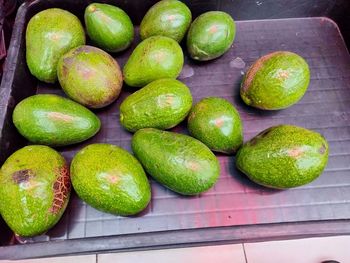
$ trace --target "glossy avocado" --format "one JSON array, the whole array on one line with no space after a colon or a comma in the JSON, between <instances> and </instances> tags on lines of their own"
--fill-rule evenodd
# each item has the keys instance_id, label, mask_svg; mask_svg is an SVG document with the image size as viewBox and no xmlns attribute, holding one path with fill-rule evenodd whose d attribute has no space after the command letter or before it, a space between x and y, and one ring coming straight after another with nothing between
<instances>
[{"instance_id":1,"label":"glossy avocado","mask_svg":"<svg viewBox=\"0 0 350 263\"><path fill-rule=\"evenodd\" d=\"M296 126L288 125L278 125L265 130L243 145L238 152L236 158L236 162L237 168L247 175L253 181L264 186L273 188L282 189L290 188L300 186L309 183L317 178L323 171L326 166L328 159L329 146L325 138L319 133Z\"/></svg>"},{"instance_id":2,"label":"glossy avocado","mask_svg":"<svg viewBox=\"0 0 350 263\"><path fill-rule=\"evenodd\" d=\"M148 174L152 176L157 181L175 192L185 195L196 195L206 191L216 183L220 173L220 165L215 155L210 150L210 149L198 140L186 135L150 128L137 130L132 139L132 149L136 157L141 163Z\"/></svg>"},{"instance_id":3,"label":"glossy avocado","mask_svg":"<svg viewBox=\"0 0 350 263\"><path fill-rule=\"evenodd\" d=\"M149 183L145 173L140 163L131 154L117 146L108 144L92 144L79 151L73 159L71 165L71 174L73 186L78 196L90 205L99 210L110 213L124 216L136 214L144 209L149 203L151 196L151 191Z\"/></svg>"},{"instance_id":4,"label":"glossy avocado","mask_svg":"<svg viewBox=\"0 0 350 263\"><path fill-rule=\"evenodd\" d=\"M231 103L224 99L216 97L209 97L203 99L196 104L191 111L188 118L188 128L191 135L206 144L211 150L230 154L236 152L243 142L243 130L241 120L238 112Z\"/></svg>"},{"instance_id":5,"label":"glossy avocado","mask_svg":"<svg viewBox=\"0 0 350 263\"><path fill-rule=\"evenodd\" d=\"M142 87L155 80L165 78L171 78L175 79L180 73L182 69L184 61L184 58L182 50L178 43L174 40L170 38L162 36L153 36L142 41L135 49L129 58L123 69L124 82L128 85L134 87Z\"/></svg>"},{"instance_id":6,"label":"glossy avocado","mask_svg":"<svg viewBox=\"0 0 350 263\"><path fill-rule=\"evenodd\" d=\"M32 75L44 82L53 83L57 80L57 64L60 57L71 49L78 46L85 44L85 35L84 30L78 18L70 12L57 8L51 8L38 13L31 18L26 29L26 59L28 67Z\"/></svg>"},{"instance_id":7,"label":"glossy avocado","mask_svg":"<svg viewBox=\"0 0 350 263\"><path fill-rule=\"evenodd\" d=\"M70 195L71 186L69 172L65 159L56 151L46 146L38 145L31 145L23 148L12 154L5 162L1 168L0 175L0 210L2 217L15 234L25 237L30 237L44 233L55 225L61 217L66 208Z\"/></svg>"},{"instance_id":8,"label":"glossy avocado","mask_svg":"<svg viewBox=\"0 0 350 263\"><path fill-rule=\"evenodd\" d=\"M133 132L143 128L149 128L168 129L175 126L185 119L191 108L192 104L192 97L189 89L186 85L179 81L174 79L161 79L152 82L129 96L124 100L120 107L120 122L126 129Z\"/></svg>"},{"instance_id":9,"label":"glossy avocado","mask_svg":"<svg viewBox=\"0 0 350 263\"><path fill-rule=\"evenodd\" d=\"M98 48L86 45L78 47L70 51L60 58L58 65L58 78L63 90L70 98L83 105L92 108L102 108L114 102L118 97L122 88L123 80L122 74L119 66L116 60L106 52Z\"/></svg>"},{"instance_id":10,"label":"glossy avocado","mask_svg":"<svg viewBox=\"0 0 350 263\"><path fill-rule=\"evenodd\" d=\"M250 67L242 81L240 92L242 99L247 105L266 110L278 110L286 108L298 102L304 95L308 87L310 80L310 72L307 62L300 56L294 53L286 51L278 51L266 55L260 58Z\"/></svg>"},{"instance_id":11,"label":"glossy avocado","mask_svg":"<svg viewBox=\"0 0 350 263\"><path fill-rule=\"evenodd\" d=\"M190 55L193 59L201 61L205 61L214 59L224 54L231 46L234 40L235 36L236 29L234 21L230 15L224 12L220 11L210 11L201 15L195 19L191 25L187 35L187 48Z\"/></svg>"},{"instance_id":12,"label":"glossy avocado","mask_svg":"<svg viewBox=\"0 0 350 263\"><path fill-rule=\"evenodd\" d=\"M141 39L145 39L151 36L159 35L169 37L173 39L178 42L182 40L186 33L191 23L192 17L190 9L182 2L177 0L163 0L158 2L150 8L144 17L140 25L140 33Z\"/></svg>"},{"instance_id":13,"label":"glossy avocado","mask_svg":"<svg viewBox=\"0 0 350 263\"><path fill-rule=\"evenodd\" d=\"M41 94L29 97L20 102L15 108L13 114L13 122L20 134L33 143L54 146L63 146L77 143L88 139L95 135L100 130L100 121L98 117L88 109L77 103L68 99L52 94Z\"/></svg>"},{"instance_id":14,"label":"glossy avocado","mask_svg":"<svg viewBox=\"0 0 350 263\"><path fill-rule=\"evenodd\" d=\"M134 36L134 30L132 22L129 16L121 9L115 6L106 4L96 3L91 3L85 10L84 16L87 33L91 40L99 47L107 51L112 52L117 52L122 51L129 47L133 40Z\"/></svg>"}]
</instances>

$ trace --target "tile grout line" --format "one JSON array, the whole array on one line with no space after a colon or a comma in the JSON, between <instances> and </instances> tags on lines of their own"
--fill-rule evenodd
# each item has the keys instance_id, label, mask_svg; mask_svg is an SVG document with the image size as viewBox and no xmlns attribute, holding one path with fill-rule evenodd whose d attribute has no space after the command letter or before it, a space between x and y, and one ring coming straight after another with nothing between
<instances>
[{"instance_id":1,"label":"tile grout line","mask_svg":"<svg viewBox=\"0 0 350 263\"><path fill-rule=\"evenodd\" d=\"M98 254L95 254L96 261L95 259L96 263L98 263Z\"/></svg>"},{"instance_id":2,"label":"tile grout line","mask_svg":"<svg viewBox=\"0 0 350 263\"><path fill-rule=\"evenodd\" d=\"M245 243L242 243L243 250L244 254L245 262L248 263L246 252L245 247Z\"/></svg>"}]
</instances>

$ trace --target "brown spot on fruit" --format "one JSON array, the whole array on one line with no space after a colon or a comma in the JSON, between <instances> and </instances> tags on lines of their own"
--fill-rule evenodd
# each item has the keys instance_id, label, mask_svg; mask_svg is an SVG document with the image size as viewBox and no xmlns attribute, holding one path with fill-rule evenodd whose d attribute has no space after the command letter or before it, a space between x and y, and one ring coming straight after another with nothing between
<instances>
[{"instance_id":1,"label":"brown spot on fruit","mask_svg":"<svg viewBox=\"0 0 350 263\"><path fill-rule=\"evenodd\" d=\"M12 176L13 181L17 184L24 183L28 182L30 179L31 178L35 176L34 171L30 169L22 169L24 170L20 170L13 173Z\"/></svg>"},{"instance_id":2,"label":"brown spot on fruit","mask_svg":"<svg viewBox=\"0 0 350 263\"><path fill-rule=\"evenodd\" d=\"M67 114L62 113L58 112L48 112L47 115L48 118L54 120L66 122L72 122L74 119L74 117Z\"/></svg>"},{"instance_id":3,"label":"brown spot on fruit","mask_svg":"<svg viewBox=\"0 0 350 263\"><path fill-rule=\"evenodd\" d=\"M209 28L209 32L212 34L216 33L218 30L218 29L217 25L214 25Z\"/></svg>"},{"instance_id":4,"label":"brown spot on fruit","mask_svg":"<svg viewBox=\"0 0 350 263\"><path fill-rule=\"evenodd\" d=\"M197 162L189 161L188 163L187 161L187 166L190 170L194 171L198 171L200 167L200 166Z\"/></svg>"},{"instance_id":5,"label":"brown spot on fruit","mask_svg":"<svg viewBox=\"0 0 350 263\"><path fill-rule=\"evenodd\" d=\"M323 143L322 145L319 149L319 152L320 154L324 154L326 151L326 147Z\"/></svg>"},{"instance_id":6,"label":"brown spot on fruit","mask_svg":"<svg viewBox=\"0 0 350 263\"><path fill-rule=\"evenodd\" d=\"M49 212L53 214L57 214L61 209L69 195L71 187L70 176L68 168L66 165L65 165L58 169L57 170L57 178L53 185L54 198L53 201L52 205L49 210Z\"/></svg>"},{"instance_id":7,"label":"brown spot on fruit","mask_svg":"<svg viewBox=\"0 0 350 263\"><path fill-rule=\"evenodd\" d=\"M56 41L55 42L60 40L61 38L61 36L57 33L52 33L51 37L50 37L52 41Z\"/></svg>"},{"instance_id":8,"label":"brown spot on fruit","mask_svg":"<svg viewBox=\"0 0 350 263\"><path fill-rule=\"evenodd\" d=\"M154 56L154 57L156 61L156 62L160 63L165 59L165 55L164 52L160 51L158 51Z\"/></svg>"},{"instance_id":9,"label":"brown spot on fruit","mask_svg":"<svg viewBox=\"0 0 350 263\"><path fill-rule=\"evenodd\" d=\"M78 66L77 64L77 69L78 73L82 76L82 78L86 79L90 79L96 75L96 71L91 69L92 68L84 67L84 66L79 64Z\"/></svg>"},{"instance_id":10,"label":"brown spot on fruit","mask_svg":"<svg viewBox=\"0 0 350 263\"><path fill-rule=\"evenodd\" d=\"M301 148L297 147L295 148L289 149L287 152L288 156L289 156L293 158L297 159L303 155L304 153L304 152Z\"/></svg>"},{"instance_id":11,"label":"brown spot on fruit","mask_svg":"<svg viewBox=\"0 0 350 263\"><path fill-rule=\"evenodd\" d=\"M219 118L215 120L215 126L219 128L221 128L223 126L224 122L225 121L221 118Z\"/></svg>"},{"instance_id":12,"label":"brown spot on fruit","mask_svg":"<svg viewBox=\"0 0 350 263\"><path fill-rule=\"evenodd\" d=\"M170 21L176 20L174 19L176 18L175 15L170 15L166 18Z\"/></svg>"},{"instance_id":13,"label":"brown spot on fruit","mask_svg":"<svg viewBox=\"0 0 350 263\"><path fill-rule=\"evenodd\" d=\"M284 80L288 78L289 76L290 75L288 70L284 70L280 69L281 70L278 70L276 74L276 78L278 78L280 80Z\"/></svg>"},{"instance_id":14,"label":"brown spot on fruit","mask_svg":"<svg viewBox=\"0 0 350 263\"><path fill-rule=\"evenodd\" d=\"M106 177L107 181L111 183L112 184L116 184L119 180L119 176L115 174L108 174Z\"/></svg>"},{"instance_id":15,"label":"brown spot on fruit","mask_svg":"<svg viewBox=\"0 0 350 263\"><path fill-rule=\"evenodd\" d=\"M168 95L166 98L166 104L170 105L171 106L172 105L174 101L174 97L172 95Z\"/></svg>"},{"instance_id":16,"label":"brown spot on fruit","mask_svg":"<svg viewBox=\"0 0 350 263\"><path fill-rule=\"evenodd\" d=\"M88 7L88 11L91 12L95 12L97 8L96 7L95 5L91 5Z\"/></svg>"}]
</instances>

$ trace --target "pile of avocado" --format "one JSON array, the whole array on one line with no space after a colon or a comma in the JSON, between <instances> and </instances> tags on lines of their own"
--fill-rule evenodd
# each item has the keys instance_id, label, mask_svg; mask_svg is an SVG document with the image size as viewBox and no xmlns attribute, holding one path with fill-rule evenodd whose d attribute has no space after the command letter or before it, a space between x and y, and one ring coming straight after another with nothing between
<instances>
[{"instance_id":1,"label":"pile of avocado","mask_svg":"<svg viewBox=\"0 0 350 263\"><path fill-rule=\"evenodd\" d=\"M5 161L0 171L0 213L14 233L20 236L33 236L43 233L56 224L64 212L70 197L71 185L82 200L99 210L118 215L127 216L136 214L146 208L151 199L151 189L146 173L161 184L175 192L185 195L197 195L213 187L220 175L220 165L213 151L228 155L236 155L236 166L253 181L267 187L282 189L300 186L310 182L319 176L326 166L328 157L328 142L316 132L292 125L278 125L265 130L243 145L243 127L239 112L229 101L218 97L204 98L194 105L190 89L183 83L177 80L184 63L184 55L179 43L186 37L187 52L192 59L202 61L217 59L230 49L235 37L235 23L229 14L219 11L212 11L202 14L193 21L190 9L179 0L161 0L145 14L140 26L141 43L136 46L122 70L117 62L108 52L119 52L128 48L134 40L134 28L131 20L123 10L113 5L93 3L86 7L84 19L86 32L94 46L85 45L86 40L84 28L78 18L70 12L56 8L44 10L33 16L28 23L26 34L26 59L29 70L38 80L49 83L58 81L68 98L50 94L35 95L27 98L17 104L13 112L13 122L19 133L33 144L16 151ZM249 69L242 82L240 94L245 103L256 108L266 110L277 110L286 108L300 100L306 91L310 80L309 68L304 59L295 53L284 51L277 51L261 57ZM94 136L100 130L101 122L91 109L102 108L114 102L120 94L123 82L130 86L141 87L120 104L120 124L128 131L134 133L131 144L134 155L115 145L98 143L88 145L76 153L69 167L65 159L55 150L50 148L80 143ZM167 131L187 119L189 135Z\"/></svg>"}]
</instances>

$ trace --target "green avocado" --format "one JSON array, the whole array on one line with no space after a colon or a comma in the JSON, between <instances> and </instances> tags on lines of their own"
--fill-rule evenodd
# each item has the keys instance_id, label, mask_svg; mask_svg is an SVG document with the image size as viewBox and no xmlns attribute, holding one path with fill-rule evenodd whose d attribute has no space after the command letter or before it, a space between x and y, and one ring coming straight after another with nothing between
<instances>
[{"instance_id":1,"label":"green avocado","mask_svg":"<svg viewBox=\"0 0 350 263\"><path fill-rule=\"evenodd\" d=\"M132 139L132 149L137 159L141 162L147 173L153 177L157 181L175 192L185 195L196 195L206 191L216 183L220 173L220 165L215 155L211 152L209 148L199 141L189 136L172 132L158 130L153 128L139 129L134 135Z\"/></svg>"},{"instance_id":2,"label":"green avocado","mask_svg":"<svg viewBox=\"0 0 350 263\"><path fill-rule=\"evenodd\" d=\"M286 51L278 51L266 55L258 59L248 70L243 79L240 91L241 97L246 104L260 109L269 110L277 110L286 108L298 102L304 95L308 87L310 80L310 73L308 65L304 59L298 55L294 53Z\"/></svg>"},{"instance_id":3,"label":"green avocado","mask_svg":"<svg viewBox=\"0 0 350 263\"><path fill-rule=\"evenodd\" d=\"M145 39L151 36L159 35L169 37L173 39L178 42L182 40L186 33L191 23L192 17L190 9L182 2L177 0L162 0L157 3L150 8L144 17L140 25L140 31L141 39Z\"/></svg>"},{"instance_id":4,"label":"green avocado","mask_svg":"<svg viewBox=\"0 0 350 263\"><path fill-rule=\"evenodd\" d=\"M0 209L2 217L15 234L25 237L30 237L44 233L55 225L61 217L66 208L70 195L71 187L69 171L65 159L56 151L46 146L36 145L31 145L23 148L12 154L5 162L1 168L0 177Z\"/></svg>"},{"instance_id":5,"label":"green avocado","mask_svg":"<svg viewBox=\"0 0 350 263\"><path fill-rule=\"evenodd\" d=\"M174 79L161 79L152 82L147 85L126 98L120 106L120 122L126 129L133 132L143 128L149 128L168 129L175 126L185 119L191 108L192 104L192 97L189 89L186 85L179 81Z\"/></svg>"},{"instance_id":6,"label":"green avocado","mask_svg":"<svg viewBox=\"0 0 350 263\"><path fill-rule=\"evenodd\" d=\"M231 46L234 40L235 36L236 29L234 21L230 15L224 12L220 11L211 11L203 14L196 18L191 25L187 35L187 48L190 55L193 59L201 61L205 61L214 59L224 54Z\"/></svg>"},{"instance_id":7,"label":"green avocado","mask_svg":"<svg viewBox=\"0 0 350 263\"><path fill-rule=\"evenodd\" d=\"M249 141L244 144L237 153L236 160L237 168L247 175L253 181L264 186L273 188L282 189L300 186L309 183L317 178L323 171L327 163L329 147L325 138L318 133L301 127L289 125L278 125L265 130Z\"/></svg>"},{"instance_id":8,"label":"green avocado","mask_svg":"<svg viewBox=\"0 0 350 263\"><path fill-rule=\"evenodd\" d=\"M196 104L191 111L188 118L188 127L190 134L208 146L211 150L230 154L236 152L243 142L243 130L241 120L238 112L231 103L224 99L216 97L209 97L203 99Z\"/></svg>"},{"instance_id":9,"label":"green avocado","mask_svg":"<svg viewBox=\"0 0 350 263\"><path fill-rule=\"evenodd\" d=\"M78 46L85 44L85 35L84 30L78 18L69 12L58 8L51 8L38 13L31 18L26 29L26 58L28 67L32 75L33 75L40 80L49 83L54 83L57 79L57 64L60 57L71 49Z\"/></svg>"},{"instance_id":10,"label":"green avocado","mask_svg":"<svg viewBox=\"0 0 350 263\"><path fill-rule=\"evenodd\" d=\"M73 187L80 198L93 207L99 210L110 213L124 216L133 215L143 210L148 204L151 198L151 189L146 175L140 163L130 153L123 149L114 145L106 144L92 144L79 151L73 159L71 165L71 174Z\"/></svg>"},{"instance_id":11,"label":"green avocado","mask_svg":"<svg viewBox=\"0 0 350 263\"><path fill-rule=\"evenodd\" d=\"M120 94L123 82L122 74L119 66L116 60L106 52L98 48L86 45L78 47L70 51L60 58L58 65L58 78L63 90L70 98L83 105L92 108L101 108L110 104L116 100Z\"/></svg>"},{"instance_id":12,"label":"green avocado","mask_svg":"<svg viewBox=\"0 0 350 263\"><path fill-rule=\"evenodd\" d=\"M63 146L77 143L88 139L95 135L100 130L100 121L98 117L88 109L77 103L68 99L52 94L41 94L28 97L20 102L15 108L13 114L13 122L20 134L33 143L54 146Z\"/></svg>"},{"instance_id":13,"label":"green avocado","mask_svg":"<svg viewBox=\"0 0 350 263\"><path fill-rule=\"evenodd\" d=\"M129 58L123 69L124 80L127 85L134 87L142 87L155 80L165 78L171 78L175 79L180 73L182 69L184 61L184 58L182 50L178 43L174 40L170 38L162 36L153 36L142 41L135 49Z\"/></svg>"},{"instance_id":14,"label":"green avocado","mask_svg":"<svg viewBox=\"0 0 350 263\"><path fill-rule=\"evenodd\" d=\"M85 10L85 14L84 16L87 33L91 40L99 47L107 51L112 52L117 52L122 51L129 47L133 40L134 36L134 30L132 22L128 15L121 9L115 6L109 5L108 4L92 3Z\"/></svg>"}]
</instances>

